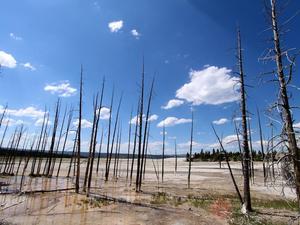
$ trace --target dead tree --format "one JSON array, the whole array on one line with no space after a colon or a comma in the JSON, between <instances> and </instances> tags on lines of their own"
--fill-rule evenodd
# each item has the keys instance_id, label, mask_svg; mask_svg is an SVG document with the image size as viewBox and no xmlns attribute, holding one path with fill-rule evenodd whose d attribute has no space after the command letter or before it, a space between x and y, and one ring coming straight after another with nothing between
<instances>
[{"instance_id":1,"label":"dead tree","mask_svg":"<svg viewBox=\"0 0 300 225\"><path fill-rule=\"evenodd\" d=\"M62 149L61 155L58 167L57 174L56 176L59 177L60 170L62 162L64 155L65 150L68 137L69 133L72 120L73 116L73 109L71 109L69 113L67 125L66 130L65 136Z\"/></svg>"},{"instance_id":2,"label":"dead tree","mask_svg":"<svg viewBox=\"0 0 300 225\"><path fill-rule=\"evenodd\" d=\"M62 121L59 135L55 150L55 155L52 165L50 172L50 176L52 176L55 168L56 162L56 158L57 160L59 153L58 155L60 145L64 134L63 133L65 122L66 117L67 113L67 108L66 106L64 113Z\"/></svg>"},{"instance_id":3,"label":"dead tree","mask_svg":"<svg viewBox=\"0 0 300 225\"><path fill-rule=\"evenodd\" d=\"M144 63L143 61L142 71L141 90L140 105L140 109L138 117L139 117L138 125L139 125L138 144L138 155L137 162L136 181L136 192L140 191L139 190L139 185L140 169L141 161L142 147L143 129L143 119L144 113L143 115L144 103Z\"/></svg>"},{"instance_id":4,"label":"dead tree","mask_svg":"<svg viewBox=\"0 0 300 225\"><path fill-rule=\"evenodd\" d=\"M77 165L76 174L75 187L75 191L78 195L79 192L80 172L80 167L81 149L81 132L82 114L82 106L83 88L83 69L81 65L80 83L80 91L79 108L78 124L77 133Z\"/></svg>"},{"instance_id":5,"label":"dead tree","mask_svg":"<svg viewBox=\"0 0 300 225\"><path fill-rule=\"evenodd\" d=\"M161 172L162 184L164 181L164 167L165 151L165 132L166 134L165 129L165 125L163 125L163 139L162 154L162 165Z\"/></svg>"},{"instance_id":6,"label":"dead tree","mask_svg":"<svg viewBox=\"0 0 300 225\"><path fill-rule=\"evenodd\" d=\"M112 94L110 106L110 112L108 124L108 129L107 140L106 151L107 149L106 159L105 176L105 181L108 181L108 173L109 175L108 168L109 159L110 141L111 131L112 115L113 108L114 94L114 90L113 88Z\"/></svg>"},{"instance_id":7,"label":"dead tree","mask_svg":"<svg viewBox=\"0 0 300 225\"><path fill-rule=\"evenodd\" d=\"M190 184L191 170L192 155L193 141L193 131L194 119L193 110L192 112L192 116L191 127L190 142L189 156L189 160L188 175L188 188L190 188Z\"/></svg>"},{"instance_id":8,"label":"dead tree","mask_svg":"<svg viewBox=\"0 0 300 225\"><path fill-rule=\"evenodd\" d=\"M108 159L106 171L105 176L105 181L108 181L109 174L110 170L111 160L112 158L115 139L119 117L120 109L122 101L122 95L121 95L118 105L117 109L115 122L114 126L112 139L110 153Z\"/></svg>"},{"instance_id":9,"label":"dead tree","mask_svg":"<svg viewBox=\"0 0 300 225\"><path fill-rule=\"evenodd\" d=\"M58 99L56 107L55 117L54 122L52 133L51 144L50 143L49 155L49 159L45 175L46 176L52 177L51 176L50 172L53 158L53 154L55 145L56 135L57 130L59 121L60 105L60 100Z\"/></svg>"},{"instance_id":10,"label":"dead tree","mask_svg":"<svg viewBox=\"0 0 300 225\"><path fill-rule=\"evenodd\" d=\"M100 162L101 157L101 153L103 140L104 133L104 129L102 129L100 141L98 153L97 164L96 173L98 174Z\"/></svg>"},{"instance_id":11,"label":"dead tree","mask_svg":"<svg viewBox=\"0 0 300 225\"><path fill-rule=\"evenodd\" d=\"M265 158L266 160L264 149L263 136L261 122L259 110L257 108L258 123L259 129L260 143L262 156L263 164L263 169L264 181L264 185L266 185L266 180L267 176L265 162Z\"/></svg>"},{"instance_id":12,"label":"dead tree","mask_svg":"<svg viewBox=\"0 0 300 225\"><path fill-rule=\"evenodd\" d=\"M90 169L88 179L88 189L87 193L88 195L90 190L91 184L93 170L93 167L95 155L96 149L97 139L99 123L101 115L102 104L103 100L104 90L105 83L105 79L103 79L101 94L100 100L97 110L96 115L95 128L93 133L94 137L93 136L92 155L90 165ZM101 141L102 143L102 140Z\"/></svg>"},{"instance_id":13,"label":"dead tree","mask_svg":"<svg viewBox=\"0 0 300 225\"><path fill-rule=\"evenodd\" d=\"M245 213L252 211L251 202L250 187L250 183L249 168L250 162L249 143L248 139L247 118L246 99L246 95L244 79L243 60L242 51L241 41L240 30L238 30L237 39L237 57L239 70L240 80L240 85L241 105L242 127L242 139L243 137L242 144L243 149L244 173L244 203L243 207L245 211Z\"/></svg>"},{"instance_id":14,"label":"dead tree","mask_svg":"<svg viewBox=\"0 0 300 225\"><path fill-rule=\"evenodd\" d=\"M273 40L274 46L273 51L275 54L275 60L277 69L275 79L277 79L280 87L279 90L279 99L278 106L280 110L284 124L284 132L287 137L288 147L289 152L292 156L294 170L295 176L295 187L297 196L299 211L300 209L300 152L298 147L293 125L293 121L291 109L289 99L288 93L287 86L292 79L294 62L295 58L291 59L288 59L290 63L288 67L285 67L283 57L284 53L281 46L281 32L279 28L278 21L278 16L277 5L276 0L270 0L271 6L271 18L272 24ZM286 80L286 68L288 68L289 77Z\"/></svg>"},{"instance_id":15,"label":"dead tree","mask_svg":"<svg viewBox=\"0 0 300 225\"><path fill-rule=\"evenodd\" d=\"M90 137L89 152L87 162L84 179L83 188L83 192L86 192L86 188L89 174L89 170L92 157L93 147L94 138L94 134L96 126L97 117L98 97L98 92L94 100L93 109L93 118L92 129Z\"/></svg>"},{"instance_id":16,"label":"dead tree","mask_svg":"<svg viewBox=\"0 0 300 225\"><path fill-rule=\"evenodd\" d=\"M134 163L135 159L136 147L137 143L137 139L138 123L138 118L140 105L138 102L137 114L135 122L135 126L134 139L134 143L132 155L131 165L130 176L130 187L132 183L133 171Z\"/></svg>"},{"instance_id":17,"label":"dead tree","mask_svg":"<svg viewBox=\"0 0 300 225\"><path fill-rule=\"evenodd\" d=\"M141 160L141 164L139 176L139 183L138 187L139 191L141 191L142 179L142 174L144 174L143 172L144 164L146 160L146 151L147 139L147 135L149 123L150 112L152 96L153 92L154 83L154 79L153 78L152 82L149 95L147 109L145 121L145 124L143 138L142 151Z\"/></svg>"},{"instance_id":18,"label":"dead tree","mask_svg":"<svg viewBox=\"0 0 300 225\"><path fill-rule=\"evenodd\" d=\"M127 162L126 177L126 182L128 181L129 171L129 165L130 155L131 139L131 135L132 119L132 115L133 111L132 113L133 110L131 110L129 124L128 139L128 147L127 158Z\"/></svg>"},{"instance_id":19,"label":"dead tree","mask_svg":"<svg viewBox=\"0 0 300 225\"><path fill-rule=\"evenodd\" d=\"M213 125L212 124L212 128L214 132L214 133L217 138L220 145L221 151L224 153L226 162L228 167L231 178L236 192L240 201L241 205L245 204L244 203L240 192L237 184L235 179L229 162L229 158L225 149L220 138L219 137Z\"/></svg>"},{"instance_id":20,"label":"dead tree","mask_svg":"<svg viewBox=\"0 0 300 225\"><path fill-rule=\"evenodd\" d=\"M252 136L251 131L251 126L249 117L247 118L248 128L249 138L250 154L250 177L253 183L254 183L254 169L253 154Z\"/></svg>"},{"instance_id":21,"label":"dead tree","mask_svg":"<svg viewBox=\"0 0 300 225\"><path fill-rule=\"evenodd\" d=\"M176 140L175 138L174 143L175 157L175 173L177 173L177 160L178 162L177 155L177 145Z\"/></svg>"}]
</instances>

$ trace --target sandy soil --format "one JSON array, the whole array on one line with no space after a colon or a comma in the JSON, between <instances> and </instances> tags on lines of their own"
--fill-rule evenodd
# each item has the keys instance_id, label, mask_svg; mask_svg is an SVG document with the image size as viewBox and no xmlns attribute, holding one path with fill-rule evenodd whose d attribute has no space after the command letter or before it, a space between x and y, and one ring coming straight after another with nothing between
<instances>
[{"instance_id":1,"label":"sandy soil","mask_svg":"<svg viewBox=\"0 0 300 225\"><path fill-rule=\"evenodd\" d=\"M104 182L103 178L105 165L105 161L101 160L100 164L101 168L98 175L94 171L90 198L83 193L76 195L73 190L47 193L23 194L5 194L4 186L0 198L0 218L5 221L14 224L95 224L170 224L228 224L232 206L223 198L204 207L198 207L185 202L178 204L178 200L193 197L202 197L231 195L235 196L234 189L225 163L220 169L218 163L210 162L192 162L191 189L187 189L187 179L188 163L183 159L178 159L178 169L176 174L174 170L174 158L165 159L165 171L164 182L158 181L154 170L153 163L159 172L161 171L161 160L148 160L145 177L141 193L136 193L134 189L135 176L133 176L133 185L126 179L126 160L120 160L120 172L117 178L112 178L113 172L112 170L109 182ZM66 178L69 160L64 159L60 177L37 177L33 178L26 176L22 191L49 190L74 188L74 178ZM261 199L282 199L282 188L280 183L266 186L263 184L262 165L258 162L255 166L255 180L251 187L253 197ZM20 176L16 177L0 177L0 182L8 182L7 191L19 190ZM242 177L240 163L235 161L232 165L234 174L241 189ZM124 201L124 203L98 199L97 196L106 196ZM166 193L168 200L159 202L155 198L158 193ZM295 195L292 190L285 189L285 198L294 199ZM82 174L84 174L86 162L82 160ZM175 199L173 205L170 199ZM80 183L84 181L82 175Z\"/></svg>"}]
</instances>

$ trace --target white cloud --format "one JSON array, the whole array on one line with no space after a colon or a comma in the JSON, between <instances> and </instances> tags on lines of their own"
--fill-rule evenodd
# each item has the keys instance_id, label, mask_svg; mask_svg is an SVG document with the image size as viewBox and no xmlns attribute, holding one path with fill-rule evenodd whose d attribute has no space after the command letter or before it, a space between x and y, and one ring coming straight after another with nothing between
<instances>
[{"instance_id":1,"label":"white cloud","mask_svg":"<svg viewBox=\"0 0 300 225\"><path fill-rule=\"evenodd\" d=\"M231 149L236 147L237 149L238 143L237 135L235 134L232 135L229 135L225 137L222 139L222 143L225 149L228 148L230 148ZM221 145L217 142L218 143L214 143L209 146L209 147L214 148L219 148L220 146ZM243 136L239 135L240 140L243 138L241 137Z\"/></svg>"},{"instance_id":2,"label":"white cloud","mask_svg":"<svg viewBox=\"0 0 300 225\"><path fill-rule=\"evenodd\" d=\"M36 69L33 65L30 65L32 64L28 62L26 63L25 63L20 64L24 67L33 71L37 70Z\"/></svg>"},{"instance_id":3,"label":"white cloud","mask_svg":"<svg viewBox=\"0 0 300 225\"><path fill-rule=\"evenodd\" d=\"M55 83L47 85L44 88L45 91L49 91L52 94L57 94L61 97L69 97L75 95L77 90L76 88L71 87L70 83L68 81L64 81L60 83Z\"/></svg>"},{"instance_id":4,"label":"white cloud","mask_svg":"<svg viewBox=\"0 0 300 225\"><path fill-rule=\"evenodd\" d=\"M293 126L294 128L299 129L300 129L300 122L296 123L294 123Z\"/></svg>"},{"instance_id":5,"label":"white cloud","mask_svg":"<svg viewBox=\"0 0 300 225\"><path fill-rule=\"evenodd\" d=\"M17 120L9 118L4 118L2 122L2 125L7 126L5 125L12 126L16 126L21 125L26 123L22 120Z\"/></svg>"},{"instance_id":6,"label":"white cloud","mask_svg":"<svg viewBox=\"0 0 300 225\"><path fill-rule=\"evenodd\" d=\"M157 120L158 119L158 115L154 114L152 115L150 115L148 119L149 122L152 122ZM129 120L129 123L134 124L136 124L137 118L137 116L134 116L131 120L130 122ZM143 121L146 121L146 116L147 115L143 114ZM139 117L138 119L138 124L139 122Z\"/></svg>"},{"instance_id":7,"label":"white cloud","mask_svg":"<svg viewBox=\"0 0 300 225\"><path fill-rule=\"evenodd\" d=\"M138 38L142 35L135 29L132 29L131 32L131 33L136 39L140 39Z\"/></svg>"},{"instance_id":8,"label":"white cloud","mask_svg":"<svg viewBox=\"0 0 300 225\"><path fill-rule=\"evenodd\" d=\"M179 124L183 124L192 122L192 120L190 119L181 118L173 117L167 117L167 118L163 120L157 124L157 127L164 127L162 126L169 127L174 126Z\"/></svg>"},{"instance_id":9,"label":"white cloud","mask_svg":"<svg viewBox=\"0 0 300 225\"><path fill-rule=\"evenodd\" d=\"M109 119L110 115L110 109L106 107L102 107L100 111L100 119L105 120Z\"/></svg>"},{"instance_id":10,"label":"white cloud","mask_svg":"<svg viewBox=\"0 0 300 225\"><path fill-rule=\"evenodd\" d=\"M37 126L42 126L43 124L44 118L40 118L38 119L37 119L34 125ZM51 123L49 119L47 123L49 126Z\"/></svg>"},{"instance_id":11,"label":"white cloud","mask_svg":"<svg viewBox=\"0 0 300 225\"><path fill-rule=\"evenodd\" d=\"M117 21L114 21L109 23L108 26L111 32L118 32L123 26L123 21L121 20Z\"/></svg>"},{"instance_id":12,"label":"white cloud","mask_svg":"<svg viewBox=\"0 0 300 225\"><path fill-rule=\"evenodd\" d=\"M221 118L221 119L213 121L213 124L218 125L222 125L229 122L230 121L226 118Z\"/></svg>"},{"instance_id":13,"label":"white cloud","mask_svg":"<svg viewBox=\"0 0 300 225\"><path fill-rule=\"evenodd\" d=\"M13 68L15 68L17 64L17 62L14 57L10 54L3 51L0 51L0 65L4 67Z\"/></svg>"},{"instance_id":14,"label":"white cloud","mask_svg":"<svg viewBox=\"0 0 300 225\"><path fill-rule=\"evenodd\" d=\"M157 120L158 119L158 115L154 114L152 115L148 118L149 123L150 122L152 122Z\"/></svg>"},{"instance_id":15,"label":"white cloud","mask_svg":"<svg viewBox=\"0 0 300 225\"><path fill-rule=\"evenodd\" d=\"M84 128L92 128L93 124L89 121L85 119L82 119L81 122L81 127ZM79 119L77 119L77 120L73 122L73 125L77 127L79 123Z\"/></svg>"},{"instance_id":16,"label":"white cloud","mask_svg":"<svg viewBox=\"0 0 300 225\"><path fill-rule=\"evenodd\" d=\"M45 112L41 110L37 109L34 107L26 107L28 108L14 109L6 109L6 114L9 115L17 117L24 117L39 118L44 116ZM0 105L0 113L3 113L4 111L4 107Z\"/></svg>"},{"instance_id":17,"label":"white cloud","mask_svg":"<svg viewBox=\"0 0 300 225\"><path fill-rule=\"evenodd\" d=\"M13 33L11 33L9 34L11 38L17 41L19 41L23 40L23 38L18 36Z\"/></svg>"},{"instance_id":18,"label":"white cloud","mask_svg":"<svg viewBox=\"0 0 300 225\"><path fill-rule=\"evenodd\" d=\"M181 105L185 103L183 102L185 101L176 99L172 99L164 106L161 107L164 109L169 109L180 106Z\"/></svg>"},{"instance_id":19,"label":"white cloud","mask_svg":"<svg viewBox=\"0 0 300 225\"><path fill-rule=\"evenodd\" d=\"M239 98L238 87L239 89L238 82L237 84L238 79L230 75L231 71L225 67L221 68L214 66L210 66L198 71L194 70L190 70L190 82L185 84L179 89L177 90L176 95L177 98L186 100L194 105L208 104L213 105L217 105L237 101Z\"/></svg>"}]
</instances>

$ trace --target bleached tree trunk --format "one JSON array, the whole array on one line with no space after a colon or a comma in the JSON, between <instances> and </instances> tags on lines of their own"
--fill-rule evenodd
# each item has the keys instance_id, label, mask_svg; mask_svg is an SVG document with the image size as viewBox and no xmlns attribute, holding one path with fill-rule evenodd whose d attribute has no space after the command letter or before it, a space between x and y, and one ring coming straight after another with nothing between
<instances>
[{"instance_id":1,"label":"bleached tree trunk","mask_svg":"<svg viewBox=\"0 0 300 225\"><path fill-rule=\"evenodd\" d=\"M191 127L190 142L189 156L189 160L188 175L188 188L190 188L190 184L191 170L192 155L193 143L193 133L194 119L194 115L192 111L192 118Z\"/></svg>"},{"instance_id":2,"label":"bleached tree trunk","mask_svg":"<svg viewBox=\"0 0 300 225\"><path fill-rule=\"evenodd\" d=\"M78 123L77 134L77 156L76 173L75 188L75 192L78 193L79 193L80 177L80 168L81 150L81 132L82 114L82 110L83 92L83 69L81 65L80 85L80 90L79 109L79 115L78 119L79 119Z\"/></svg>"},{"instance_id":3,"label":"bleached tree trunk","mask_svg":"<svg viewBox=\"0 0 300 225\"><path fill-rule=\"evenodd\" d=\"M293 121L292 116L287 89L287 83L285 77L283 61L282 54L280 35L278 24L277 12L277 8L276 0L270 0L271 6L271 13L272 25L274 48L276 65L277 69L277 78L279 82L280 90L280 100L279 104L282 111L282 116L284 123L284 127L288 142L288 147L289 151L293 156L293 162L295 177L295 185L298 203L299 211L300 209L300 155L293 126Z\"/></svg>"},{"instance_id":4,"label":"bleached tree trunk","mask_svg":"<svg viewBox=\"0 0 300 225\"><path fill-rule=\"evenodd\" d=\"M247 213L252 210L251 204L250 183L249 168L250 162L249 143L248 138L247 119L246 98L245 90L244 75L243 64L242 51L241 40L240 31L238 30L237 46L238 45L237 51L238 63L240 79L240 83L241 105L242 127L242 139L243 137L242 144L243 151L244 181L244 203L243 207L245 211L245 213Z\"/></svg>"}]
</instances>

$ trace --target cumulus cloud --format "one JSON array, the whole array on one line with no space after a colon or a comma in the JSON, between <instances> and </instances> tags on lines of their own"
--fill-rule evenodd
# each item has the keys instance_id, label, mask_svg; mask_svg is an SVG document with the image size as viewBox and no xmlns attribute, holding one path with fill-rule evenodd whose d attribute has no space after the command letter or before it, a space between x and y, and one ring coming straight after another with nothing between
<instances>
[{"instance_id":1,"label":"cumulus cloud","mask_svg":"<svg viewBox=\"0 0 300 225\"><path fill-rule=\"evenodd\" d=\"M222 139L222 143L226 150L226 148L231 148L236 147L238 146L238 142L237 135L235 134L231 135L229 135L225 137ZM217 148L221 146L220 145L217 141L217 143L214 143L209 146L209 147L213 148ZM241 137L243 136L239 135L240 140L243 138Z\"/></svg>"},{"instance_id":2,"label":"cumulus cloud","mask_svg":"<svg viewBox=\"0 0 300 225\"><path fill-rule=\"evenodd\" d=\"M36 126L42 126L44 121L44 118L40 118L36 120L34 124ZM49 126L51 123L49 119L47 123Z\"/></svg>"},{"instance_id":3,"label":"cumulus cloud","mask_svg":"<svg viewBox=\"0 0 300 225\"><path fill-rule=\"evenodd\" d=\"M105 120L109 119L110 115L110 109L106 107L102 107L100 111L100 119Z\"/></svg>"},{"instance_id":4,"label":"cumulus cloud","mask_svg":"<svg viewBox=\"0 0 300 225\"><path fill-rule=\"evenodd\" d=\"M300 122L296 123L293 124L294 128L300 129Z\"/></svg>"},{"instance_id":5,"label":"cumulus cloud","mask_svg":"<svg viewBox=\"0 0 300 225\"><path fill-rule=\"evenodd\" d=\"M26 63L22 63L21 65L25 68L29 69L33 71L37 70L36 69L33 65L30 65L32 64L28 62Z\"/></svg>"},{"instance_id":6,"label":"cumulus cloud","mask_svg":"<svg viewBox=\"0 0 300 225\"><path fill-rule=\"evenodd\" d=\"M131 32L131 33L136 39L140 39L138 38L142 35L135 29L132 29Z\"/></svg>"},{"instance_id":7,"label":"cumulus cloud","mask_svg":"<svg viewBox=\"0 0 300 225\"><path fill-rule=\"evenodd\" d=\"M194 105L199 105L203 104L216 105L233 102L239 99L238 87L239 89L238 82L237 84L238 79L230 75L231 71L225 67L221 68L214 66L210 66L200 70L191 70L189 76L190 74L190 82L185 84L179 89L177 90L176 95L177 98L186 100Z\"/></svg>"},{"instance_id":8,"label":"cumulus cloud","mask_svg":"<svg viewBox=\"0 0 300 225\"><path fill-rule=\"evenodd\" d=\"M157 127L161 127L166 126L164 127L169 127L181 124L189 123L193 120L189 119L182 118L172 117L167 117L167 118L163 120L157 124Z\"/></svg>"},{"instance_id":9,"label":"cumulus cloud","mask_svg":"<svg viewBox=\"0 0 300 225\"><path fill-rule=\"evenodd\" d=\"M93 124L89 121L85 119L82 119L81 122L81 127L84 128L92 128L92 126ZM73 122L73 125L77 127L79 123L79 119L77 119L77 120Z\"/></svg>"},{"instance_id":10,"label":"cumulus cloud","mask_svg":"<svg viewBox=\"0 0 300 225\"><path fill-rule=\"evenodd\" d=\"M7 126L16 126L21 125L26 123L22 120L17 120L10 118L4 118L2 122L2 125Z\"/></svg>"},{"instance_id":11,"label":"cumulus cloud","mask_svg":"<svg viewBox=\"0 0 300 225\"><path fill-rule=\"evenodd\" d=\"M152 115L150 115L148 119L149 122L152 122L157 120L158 119L158 115L154 114ZM138 124L139 122L139 118L137 119L137 116L135 116L128 122L132 124L136 124L136 122L138 119ZM143 121L146 121L146 116L147 115L143 114Z\"/></svg>"},{"instance_id":12,"label":"cumulus cloud","mask_svg":"<svg viewBox=\"0 0 300 225\"><path fill-rule=\"evenodd\" d=\"M14 57L10 54L3 51L0 51L0 65L4 67L13 68L15 68L17 64L17 62Z\"/></svg>"},{"instance_id":13,"label":"cumulus cloud","mask_svg":"<svg viewBox=\"0 0 300 225\"><path fill-rule=\"evenodd\" d=\"M221 119L213 121L213 124L218 125L222 125L229 122L230 121L226 118L221 118Z\"/></svg>"},{"instance_id":14,"label":"cumulus cloud","mask_svg":"<svg viewBox=\"0 0 300 225\"><path fill-rule=\"evenodd\" d=\"M35 118L39 118L44 116L45 112L34 107L26 107L28 108L14 109L6 109L6 114L9 115L17 117L26 117ZM4 108L1 104L0 106L0 113L3 113L5 109Z\"/></svg>"},{"instance_id":15,"label":"cumulus cloud","mask_svg":"<svg viewBox=\"0 0 300 225\"><path fill-rule=\"evenodd\" d=\"M123 21L121 20L117 21L113 21L108 24L108 26L111 32L118 32L123 26Z\"/></svg>"},{"instance_id":16,"label":"cumulus cloud","mask_svg":"<svg viewBox=\"0 0 300 225\"><path fill-rule=\"evenodd\" d=\"M161 107L164 109L169 109L180 106L180 105L184 104L184 101L182 100L176 99L172 99L164 106Z\"/></svg>"},{"instance_id":17,"label":"cumulus cloud","mask_svg":"<svg viewBox=\"0 0 300 225\"><path fill-rule=\"evenodd\" d=\"M23 38L14 34L15 33L11 33L9 34L11 38L17 41L19 41L23 40Z\"/></svg>"},{"instance_id":18,"label":"cumulus cloud","mask_svg":"<svg viewBox=\"0 0 300 225\"><path fill-rule=\"evenodd\" d=\"M70 83L68 81L64 81L59 83L54 83L46 85L44 88L45 91L49 91L52 94L57 94L61 97L68 97L72 96L76 94L77 90L76 88L71 87Z\"/></svg>"}]
</instances>

